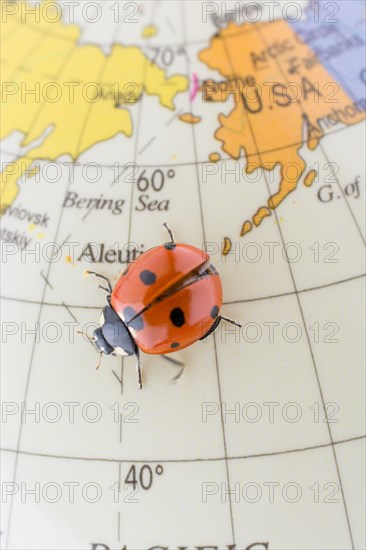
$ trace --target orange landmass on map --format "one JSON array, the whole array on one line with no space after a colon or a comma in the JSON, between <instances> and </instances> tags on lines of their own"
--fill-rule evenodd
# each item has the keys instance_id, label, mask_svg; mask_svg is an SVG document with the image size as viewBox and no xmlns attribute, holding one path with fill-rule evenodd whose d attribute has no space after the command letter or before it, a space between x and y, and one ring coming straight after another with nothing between
<instances>
[{"instance_id":1,"label":"orange landmass on map","mask_svg":"<svg viewBox=\"0 0 366 550\"><path fill-rule=\"evenodd\" d=\"M257 226L294 191L306 170L306 164L298 150L306 144L310 150L314 150L328 129L338 124L356 124L365 118L364 105L354 103L338 83L337 84L306 43L301 40L288 23L281 19L271 23L260 23L237 25L231 23L213 37L208 48L201 51L199 57L209 68L219 72L225 80L218 82L210 80L203 83L202 88L204 101L233 101L233 109L228 115L220 114L218 118L220 125L214 135L222 144L222 149L235 160L245 153L246 161L245 171L249 174L260 168L267 172L280 165L280 179L277 191L270 195L266 205L259 205L251 221L244 221L240 235L246 234L253 226ZM308 186L313 182L315 175L310 171L304 183Z\"/></svg>"},{"instance_id":2,"label":"orange landmass on map","mask_svg":"<svg viewBox=\"0 0 366 550\"><path fill-rule=\"evenodd\" d=\"M245 221L242 226L242 227L240 235L243 236L252 230L252 223L249 221Z\"/></svg>"},{"instance_id":3,"label":"orange landmass on map","mask_svg":"<svg viewBox=\"0 0 366 550\"><path fill-rule=\"evenodd\" d=\"M315 179L317 174L316 170L310 170L306 176L304 180L304 185L308 187L310 187L313 183Z\"/></svg>"},{"instance_id":4,"label":"orange landmass on map","mask_svg":"<svg viewBox=\"0 0 366 550\"><path fill-rule=\"evenodd\" d=\"M196 116L190 113L185 113L181 115L180 114L179 119L183 122L194 124L198 123L201 121L201 117L200 116Z\"/></svg>"},{"instance_id":5,"label":"orange landmass on map","mask_svg":"<svg viewBox=\"0 0 366 550\"><path fill-rule=\"evenodd\" d=\"M221 157L219 153L215 152L211 152L209 156L209 160L212 162L217 162L219 161Z\"/></svg>"},{"instance_id":6,"label":"orange landmass on map","mask_svg":"<svg viewBox=\"0 0 366 550\"><path fill-rule=\"evenodd\" d=\"M226 256L228 254L232 247L232 243L230 239L227 237L226 236L223 240L222 247L222 255Z\"/></svg>"},{"instance_id":7,"label":"orange landmass on map","mask_svg":"<svg viewBox=\"0 0 366 550\"><path fill-rule=\"evenodd\" d=\"M263 206L261 207L260 207L253 217L253 222L255 226L259 226L262 221L265 217L271 216L271 212L269 209L269 208Z\"/></svg>"}]
</instances>

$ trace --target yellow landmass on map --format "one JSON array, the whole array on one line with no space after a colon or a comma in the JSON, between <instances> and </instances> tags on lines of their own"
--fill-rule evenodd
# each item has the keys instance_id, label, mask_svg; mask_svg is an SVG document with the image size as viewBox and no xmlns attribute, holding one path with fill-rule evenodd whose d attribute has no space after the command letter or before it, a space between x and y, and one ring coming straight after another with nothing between
<instances>
[{"instance_id":1,"label":"yellow landmass on map","mask_svg":"<svg viewBox=\"0 0 366 550\"><path fill-rule=\"evenodd\" d=\"M28 150L26 155L7 165L1 175L1 211L13 202L17 195L19 178L29 171L34 160L54 160L67 153L74 160L82 153L97 143L111 138L121 132L130 137L133 131L130 109L145 93L157 96L160 105L169 109L174 109L174 98L178 93L187 90L189 83L186 77L178 74L167 77L164 70L148 59L138 47L115 44L107 56L97 45L79 45L80 29L75 25L67 25L52 16L52 8L57 11L52 2L45 0L39 4L33 5L24 1L16 3L1 1L2 41L2 117L0 129L0 140L17 130L24 134L22 147L28 146L43 136L41 143ZM24 17L24 10L32 8L36 15ZM47 10L43 9L47 3Z\"/></svg>"},{"instance_id":2,"label":"yellow landmass on map","mask_svg":"<svg viewBox=\"0 0 366 550\"><path fill-rule=\"evenodd\" d=\"M146 26L143 30L142 35L143 38L149 38L156 35L158 31L157 32L157 28L153 25L148 25L150 26Z\"/></svg>"},{"instance_id":3,"label":"yellow landmass on map","mask_svg":"<svg viewBox=\"0 0 366 550\"><path fill-rule=\"evenodd\" d=\"M247 161L245 171L249 174L260 168L266 171L273 170L275 166L280 166L280 180L277 191L269 197L267 205L259 205L251 221L244 221L241 230L242 236L250 231L253 225L258 226L297 186L306 169L306 164L298 151L305 143L311 151L316 148L324 134L325 121L330 117L337 118L339 123L354 124L365 118L365 112L354 103L318 60L311 49L296 35L290 25L281 19L271 23L261 23L237 25L231 23L213 37L208 48L200 52L199 58L211 69L219 72L225 80L220 82L206 81L202 87L205 101L234 101L234 107L228 115L219 114L219 127L214 135L222 144L222 149L236 160L244 153ZM304 184L310 186L315 176L310 172Z\"/></svg>"},{"instance_id":4,"label":"yellow landmass on map","mask_svg":"<svg viewBox=\"0 0 366 550\"><path fill-rule=\"evenodd\" d=\"M226 236L223 240L222 247L222 255L225 256L228 254L232 247L232 243L230 239L227 237Z\"/></svg>"}]
</instances>

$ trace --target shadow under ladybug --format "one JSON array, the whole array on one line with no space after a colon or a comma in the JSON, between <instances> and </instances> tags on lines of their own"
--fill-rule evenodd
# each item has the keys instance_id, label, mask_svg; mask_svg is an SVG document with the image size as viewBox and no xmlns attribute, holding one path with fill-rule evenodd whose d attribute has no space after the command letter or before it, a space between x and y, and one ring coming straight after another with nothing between
<instances>
[{"instance_id":1,"label":"shadow under ladybug","mask_svg":"<svg viewBox=\"0 0 366 550\"><path fill-rule=\"evenodd\" d=\"M222 288L220 275L217 270L211 263L207 253L190 245L175 243L174 236L165 222L164 224L171 238L169 242L151 249L139 256L124 272L113 289L109 279L92 271L86 272L103 280L107 286L98 285L107 293L107 304L102 311L100 327L95 330L92 338L87 337L99 352L100 358L97 368L99 368L102 355L112 355L137 356L137 365L138 387L142 389L142 380L140 350L149 354L158 354L181 369L174 381L179 380L183 374L184 363L165 355L184 348L199 340L203 340L216 329L221 321L225 320L237 326L241 326L238 322L219 314L222 303Z\"/></svg>"}]
</instances>

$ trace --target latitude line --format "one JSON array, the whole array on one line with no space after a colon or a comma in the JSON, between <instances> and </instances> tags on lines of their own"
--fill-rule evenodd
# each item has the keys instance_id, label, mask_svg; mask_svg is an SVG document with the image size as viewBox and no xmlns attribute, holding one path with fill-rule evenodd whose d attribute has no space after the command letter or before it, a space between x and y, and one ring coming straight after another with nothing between
<instances>
[{"instance_id":1,"label":"latitude line","mask_svg":"<svg viewBox=\"0 0 366 550\"><path fill-rule=\"evenodd\" d=\"M247 301L254 301L259 300L264 298L258 298L260 299L255 299L249 300ZM297 291L300 292L305 292L308 290L306 289L303 291ZM343 442L334 442L334 444L341 443ZM229 304L234 302L228 302ZM226 460L224 456L223 460ZM247 300L244 300L245 303ZM230 160L232 159L228 159L226 160ZM47 304L43 304L43 306L45 305ZM331 445L326 445L328 446L332 445L330 444ZM193 163L196 164L198 163ZM290 293L293 294L295 293ZM215 345L216 347L216 342ZM330 284L329 286L331 286ZM265 297L264 299L266 299ZM228 458L230 458L229 456ZM295 292L296 294L296 291Z\"/></svg>"},{"instance_id":2,"label":"latitude line","mask_svg":"<svg viewBox=\"0 0 366 550\"><path fill-rule=\"evenodd\" d=\"M31 300L4 296L0 296L3 300L37 305L42 303L44 306L53 307L65 307L79 309L94 309L99 311L101 306L79 305L60 303L43 302L35 300ZM253 298L241 299L223 302L223 305L233 305L243 303L248 303L279 298L294 295L296 291L291 291L287 292ZM366 273L364 273L340 280L313 287L302 289L298 289L298 294L319 290L357 280L365 277Z\"/></svg>"},{"instance_id":3,"label":"latitude line","mask_svg":"<svg viewBox=\"0 0 366 550\"><path fill-rule=\"evenodd\" d=\"M32 346L24 394L24 403L26 403L34 357L37 342L35 336ZM41 319L44 299L47 291L47 284L53 263L49 262L42 292L42 296L37 318L37 324ZM76 158L80 153L80 148L90 114L93 104L90 104L87 111L79 137L76 153ZM10 501L5 547L9 548L9 543L13 510L14 499L12 494ZM17 451L14 465L13 480L14 484L16 480L19 453L23 424L21 423L18 434ZM72 48L65 56L57 75L57 82L73 56L75 50ZM53 242L57 242L64 212L65 209L61 208L58 218ZM31 128L28 130L28 134L36 122L46 102L44 101L39 108L31 124ZM98 78L100 78L104 71L109 58L105 56L99 72ZM70 187L71 181L69 178L66 187L66 192ZM120 27L116 27L116 32Z\"/></svg>"},{"instance_id":4,"label":"latitude line","mask_svg":"<svg viewBox=\"0 0 366 550\"><path fill-rule=\"evenodd\" d=\"M345 88L341 75L338 74L330 62L328 62L337 77L334 83L338 84L338 82L341 82L343 87L348 94L351 98L354 104L360 101L357 99L353 99L351 92ZM29 73L33 74L32 70L27 68L21 63L15 68L14 73ZM96 83L100 86L111 87L116 83L112 80L101 80ZM54 76L47 73L42 72L37 75L45 79L54 78ZM0 58L0 63L4 65L9 65L8 59ZM78 80L79 85L86 85L90 83L86 80ZM207 79L198 78L198 83L201 85L205 83ZM257 71L265 70L268 66L263 67L257 67L256 70ZM40 43L45 37L44 35L48 36L51 32L48 32L41 36ZM229 79L220 81L221 83L226 82L233 82ZM324 63L320 56L318 56L319 60L324 64ZM29 55L25 58L25 59L29 59ZM31 55L33 48L29 53ZM77 46L82 48L82 45ZM231 39L228 36L227 39ZM150 63L152 61L149 59ZM157 66L161 68L158 64ZM13 77L10 79L13 80ZM97 45L94 47L98 47ZM119 44L122 45L123 43Z\"/></svg>"},{"instance_id":5,"label":"latitude line","mask_svg":"<svg viewBox=\"0 0 366 550\"><path fill-rule=\"evenodd\" d=\"M228 35L229 38L253 33L255 29L250 29L248 25L244 22L241 27L244 23L247 28L239 30ZM175 42L154 43L154 46L162 48L167 47L178 47L182 45L182 41L173 41ZM91 42L94 46L102 48L105 47L111 48L115 45L121 45L121 42L114 42L113 40L110 42L99 42L97 43ZM207 39L199 39L186 42L188 46L199 44L206 44L215 36L211 33ZM58 33L54 33L54 37L60 40L75 43L75 39L63 35ZM80 34L79 39L84 37L82 36L85 32L89 25L82 27L76 23L68 23L68 25L77 26L80 30ZM42 35L46 34L46 31L42 31L35 25L28 22L27 25L38 34ZM132 46L143 49L147 42L137 42L132 44ZM19 16L15 16L17 20L15 25L22 26L22 22ZM67 11L62 10L62 15L66 15ZM223 29L216 28L216 33ZM80 46L85 45L82 42ZM215 31L215 27L211 30Z\"/></svg>"},{"instance_id":6,"label":"latitude line","mask_svg":"<svg viewBox=\"0 0 366 550\"><path fill-rule=\"evenodd\" d=\"M331 447L332 442L302 447L262 453L254 453L243 455L239 455L216 457L205 457L168 459L164 458L133 458L127 459L95 457L89 457L61 455L54 455L46 453L19 450L2 447L0 451L11 453L17 453L27 456L36 456L41 458L45 458L67 460L114 463L120 464L125 463L183 463L206 462L213 462L243 460L258 458L264 458L272 456L279 456L316 450ZM366 433L365 435L355 436L348 438L334 441L333 445L338 445L350 443L357 441L366 440Z\"/></svg>"},{"instance_id":7,"label":"latitude line","mask_svg":"<svg viewBox=\"0 0 366 550\"><path fill-rule=\"evenodd\" d=\"M226 478L228 487L229 497L229 507L231 531L233 544L236 544L232 502L229 466L227 458L228 455L227 450L226 434L222 408L220 410L220 417L225 459ZM191 125L195 170L199 204L200 216L202 229L203 241L206 241L204 221L202 197L198 164L198 159L196 135L194 125ZM186 13L184 0L180 0L180 10L182 22L183 48L186 53L185 55L186 63L186 73L190 80L191 71L189 64L186 39ZM222 402L222 393L218 358L216 340L215 334L213 333L214 356L215 360L217 382L219 398L220 402ZM193 107L191 98L188 92L188 100L191 114L193 114Z\"/></svg>"},{"instance_id":8,"label":"latitude line","mask_svg":"<svg viewBox=\"0 0 366 550\"><path fill-rule=\"evenodd\" d=\"M173 167L180 166L192 166L196 164L196 161L181 162L152 164L142 164L138 166L141 168ZM256 156L258 156L257 153L249 153L234 157L222 158L215 162L216 165L224 162L229 162L243 160ZM272 149L261 151L262 154L266 154L279 151L286 151L287 149L291 149L295 147L299 147L305 143L302 139L301 141ZM335 130L332 130L323 135L322 139L344 131L348 130L350 126L344 125ZM43 161L50 161L49 158L34 157L27 154L22 155L25 159L42 162ZM98 163L99 168L115 169L115 165L113 165ZM69 166L70 162L68 161L60 161L56 159L51 161L56 164ZM212 164L212 161L208 160L198 160L197 164ZM88 166L91 162L78 162L78 166ZM2 148L1 152L10 155L14 155L14 152L8 151ZM365 120L364 120L352 126L356 127L359 124L365 124ZM15 162L16 159L8 162ZM107 139L103 141L109 141Z\"/></svg>"},{"instance_id":9,"label":"latitude line","mask_svg":"<svg viewBox=\"0 0 366 550\"><path fill-rule=\"evenodd\" d=\"M289 262L288 264L290 273L294 286L296 292L296 296L302 319L305 333L311 357L322 402L323 409L330 439L332 451L342 495L343 505L351 543L353 550L355 549L353 537L348 510L346 501L339 467L338 460L333 442L333 436L327 414L325 403L325 399L323 393L323 389L321 384L317 366L306 323L304 311L302 306L299 294L297 292L297 287L293 271ZM287 83L288 83L287 74L276 56L275 62L279 70ZM266 47L269 45L258 27L257 29L258 35ZM285 251L287 257L287 251L285 247L285 243L282 230L278 223L278 228ZM300 102L298 105L303 114L303 110ZM278 222L277 212L275 212L276 220ZM270 191L268 183L267 184L268 190Z\"/></svg>"}]
</instances>

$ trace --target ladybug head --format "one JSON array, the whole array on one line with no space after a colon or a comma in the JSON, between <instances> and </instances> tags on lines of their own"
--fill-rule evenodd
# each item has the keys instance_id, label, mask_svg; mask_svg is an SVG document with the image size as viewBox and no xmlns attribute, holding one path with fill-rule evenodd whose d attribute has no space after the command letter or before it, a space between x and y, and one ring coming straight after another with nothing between
<instances>
[{"instance_id":1,"label":"ladybug head","mask_svg":"<svg viewBox=\"0 0 366 550\"><path fill-rule=\"evenodd\" d=\"M103 308L101 318L100 327L95 330L93 334L94 345L101 354L135 355L136 351L136 345L126 325L109 304Z\"/></svg>"}]
</instances>

